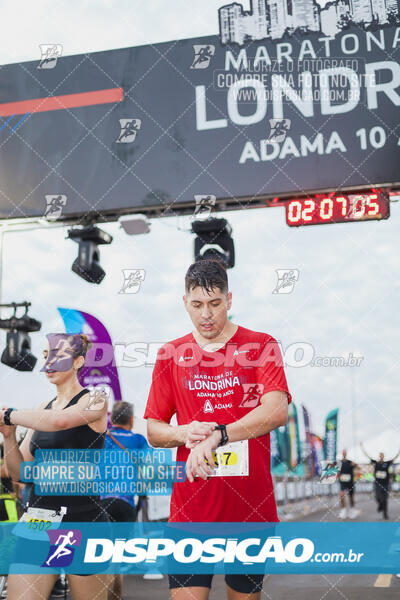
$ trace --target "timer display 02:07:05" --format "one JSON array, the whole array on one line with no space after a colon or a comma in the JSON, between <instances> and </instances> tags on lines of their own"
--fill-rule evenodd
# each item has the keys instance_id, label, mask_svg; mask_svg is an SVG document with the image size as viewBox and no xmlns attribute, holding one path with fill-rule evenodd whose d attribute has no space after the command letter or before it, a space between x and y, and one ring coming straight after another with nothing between
<instances>
[{"instance_id":1,"label":"timer display 02:07:05","mask_svg":"<svg viewBox=\"0 0 400 600\"><path fill-rule=\"evenodd\" d=\"M388 219L390 215L390 210L389 205L390 201L389 196L386 192L378 192L374 193L356 194L330 196L316 196L312 198L306 198L291 200L286 203L286 219L287 225L294 227L308 225L334 223L355 222L359 221Z\"/></svg>"}]
</instances>

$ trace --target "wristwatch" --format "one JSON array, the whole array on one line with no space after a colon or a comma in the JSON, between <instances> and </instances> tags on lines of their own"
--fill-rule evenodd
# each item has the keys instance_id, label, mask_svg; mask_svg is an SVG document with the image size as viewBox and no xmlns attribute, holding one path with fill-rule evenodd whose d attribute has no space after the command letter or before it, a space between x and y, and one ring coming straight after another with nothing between
<instances>
[{"instance_id":1,"label":"wristwatch","mask_svg":"<svg viewBox=\"0 0 400 600\"><path fill-rule=\"evenodd\" d=\"M218 447L227 444L229 440L228 435L226 429L226 425L224 424L220 424L222 425L217 425L214 430L218 430L221 431L221 440L218 445Z\"/></svg>"},{"instance_id":2,"label":"wristwatch","mask_svg":"<svg viewBox=\"0 0 400 600\"><path fill-rule=\"evenodd\" d=\"M12 411L17 410L13 408L8 408L4 413L3 418L5 425L10 426L12 426L12 424L10 420L10 415Z\"/></svg>"}]
</instances>

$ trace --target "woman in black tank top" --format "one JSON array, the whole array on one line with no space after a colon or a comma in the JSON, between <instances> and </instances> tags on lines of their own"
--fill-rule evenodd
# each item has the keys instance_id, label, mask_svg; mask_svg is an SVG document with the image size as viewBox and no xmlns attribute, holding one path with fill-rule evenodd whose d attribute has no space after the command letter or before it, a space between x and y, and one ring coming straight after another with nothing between
<instances>
[{"instance_id":1,"label":"woman in black tank top","mask_svg":"<svg viewBox=\"0 0 400 600\"><path fill-rule=\"evenodd\" d=\"M107 426L107 397L103 394L93 394L79 384L78 374L84 364L89 344L87 336L78 334L48 334L49 349L44 352L45 363L42 369L51 383L57 386L57 396L47 404L43 404L35 410L21 410L9 409L0 411L0 430L3 434L7 468L12 478L18 481L20 474L20 466L23 461L33 461L37 449L103 449ZM108 520L107 514L103 511L99 496L37 496L32 486L29 502L29 507L57 510L62 506L68 508L62 522L88 522ZM8 578L8 600L17 600L29 589L29 600L41 600L48 598L58 575L25 575L10 574ZM106 600L110 575L97 574L88 576L76 575L68 575L71 593L74 600L96 597L97 600ZM16 442L15 431L17 424L29 428L20 448Z\"/></svg>"},{"instance_id":2,"label":"woman in black tank top","mask_svg":"<svg viewBox=\"0 0 400 600\"><path fill-rule=\"evenodd\" d=\"M43 450L50 449L104 449L105 432L100 434L95 432L88 424L79 426L64 430L51 432L35 430L29 444L30 453L34 456L37 449ZM63 520L73 522L82 521L89 522L105 520L101 505L99 496L37 496L32 485L29 501L29 506L41 508L57 509L61 506L67 506L67 513ZM79 399L90 392L87 389L83 389L71 399L65 408L76 405ZM51 410L55 398L46 405L45 410Z\"/></svg>"}]
</instances>

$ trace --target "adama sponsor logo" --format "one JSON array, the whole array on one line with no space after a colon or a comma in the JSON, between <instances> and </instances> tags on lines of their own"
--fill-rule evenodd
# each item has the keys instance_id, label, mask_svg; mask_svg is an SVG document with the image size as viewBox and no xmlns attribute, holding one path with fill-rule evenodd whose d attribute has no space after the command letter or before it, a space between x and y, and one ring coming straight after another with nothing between
<instances>
[{"instance_id":1,"label":"adama sponsor logo","mask_svg":"<svg viewBox=\"0 0 400 600\"><path fill-rule=\"evenodd\" d=\"M229 409L233 407L233 403L218 403L213 406L210 400L208 399L207 399L204 404L203 409L204 413L213 413L215 409L216 410L221 409Z\"/></svg>"}]
</instances>

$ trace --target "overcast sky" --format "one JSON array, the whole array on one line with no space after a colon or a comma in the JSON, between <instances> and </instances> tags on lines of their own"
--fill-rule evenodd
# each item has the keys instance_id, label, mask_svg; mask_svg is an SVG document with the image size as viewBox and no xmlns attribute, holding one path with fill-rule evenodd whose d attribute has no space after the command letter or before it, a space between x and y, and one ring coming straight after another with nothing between
<instances>
[{"instance_id":1,"label":"overcast sky","mask_svg":"<svg viewBox=\"0 0 400 600\"><path fill-rule=\"evenodd\" d=\"M298 407L303 403L309 408L316 433L322 434L324 417L333 408L340 407L339 447L353 445L352 406L356 406L356 440L370 438L383 431L389 431L387 453L397 451L400 435L398 312L400 307L398 250L400 205L392 203L388 221L297 228L287 228L283 207L224 213L232 225L237 257L236 267L228 273L233 294L232 320L244 326L271 334L285 347L298 342L309 342L319 356L346 356L350 353L363 357L360 367L286 367L289 388ZM2 302L31 300L31 315L43 322L42 331L32 335L33 351L38 357L43 347L45 333L64 329L57 311L58 306L86 310L104 322L114 343L163 342L186 334L192 327L182 305L184 272L192 261L193 236L188 232L189 219L168 218L152 222L150 235L129 237L114 223L103 227L115 237L112 245L101 249L101 263L108 274L100 286L90 285L71 272L70 267L76 255L77 245L67 239L65 228L5 234L3 246ZM66 55L218 33L217 8L227 2L174 0L167 3L160 0L38 2L32 3L13 1L2 2L3 27L0 64L38 59L40 43L61 43ZM53 392L38 365L33 373L20 373L0 364L3 404L18 407L33 406L44 399L53 397ZM139 418L143 414L151 377L151 368L119 369L123 398L134 402ZM145 268L146 276L140 292L134 295L119 294L123 280L122 269ZM277 281L275 269L298 269L301 274L292 294L272 294ZM351 397L351 372L353 372L355 395Z\"/></svg>"}]
</instances>

